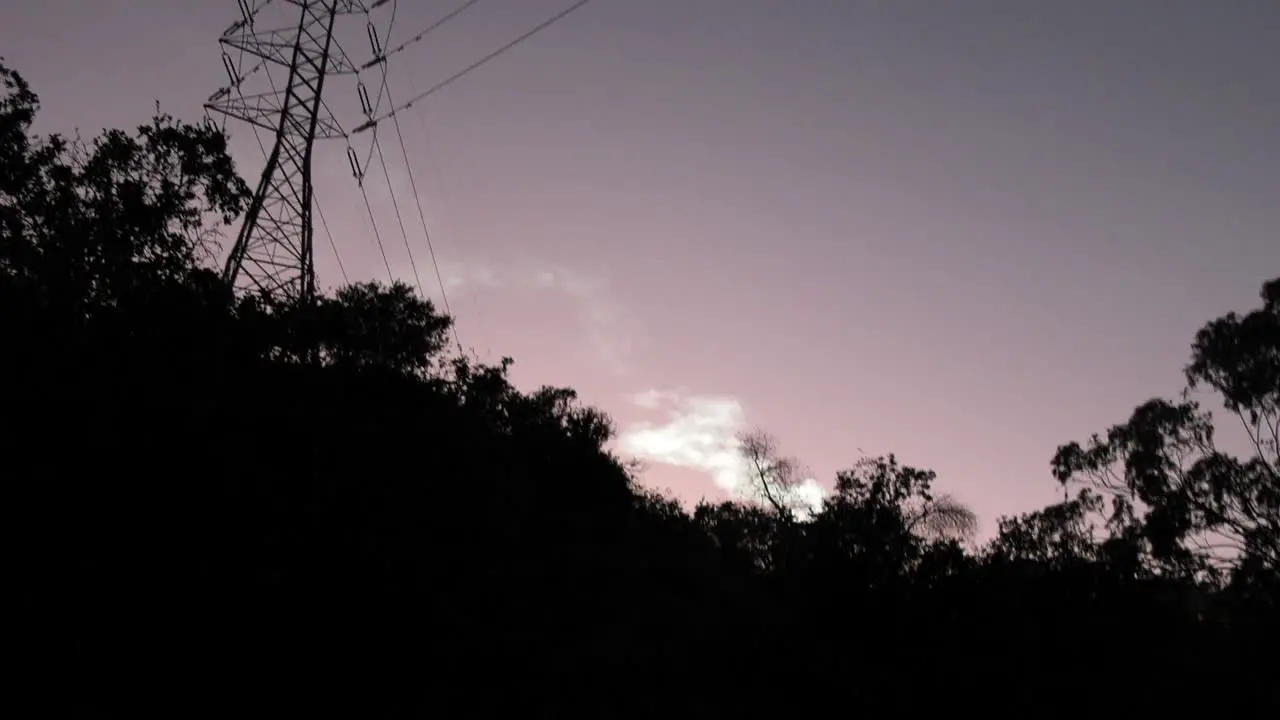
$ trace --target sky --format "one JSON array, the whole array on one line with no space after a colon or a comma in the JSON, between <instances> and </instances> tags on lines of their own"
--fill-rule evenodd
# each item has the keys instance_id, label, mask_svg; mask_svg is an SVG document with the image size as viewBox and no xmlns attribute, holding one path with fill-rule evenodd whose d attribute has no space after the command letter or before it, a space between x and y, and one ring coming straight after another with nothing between
<instances>
[{"instance_id":1,"label":"sky","mask_svg":"<svg viewBox=\"0 0 1280 720\"><path fill-rule=\"evenodd\" d=\"M618 452L645 462L645 482L689 501L730 498L741 484L733 436L759 426L812 470L811 495L864 454L896 453L902 462L938 471L937 487L975 508L989 533L998 516L1031 510L1062 497L1048 470L1055 447L1122 422L1142 400L1178 394L1194 331L1214 316L1254 308L1261 283L1280 274L1280 4L1270 0L785 0L595 0L518 47L399 113L412 183L392 126L379 126L392 184L375 163L364 183L394 277L413 282L416 264L424 293L440 301L443 284L461 342L489 361L512 355L519 386L568 385L616 419ZM241 14L234 0L10 0L0 25L0 56L29 79L44 103L40 132L95 132L145 123L155 108L196 121L208 96L227 83L218 38ZM571 4L569 0L484 0L390 59L385 109L420 93ZM317 197L350 280L388 279L342 139L318 144L314 175ZM340 23L339 34L352 57L370 57L365 23L372 21L387 48L405 42L462 1L406 0ZM263 157L246 125L231 122L232 150L243 173L255 183ZM360 124L354 78L337 78L325 90L345 127ZM327 236L317 233L316 263L322 287L343 281ZM443 283L438 284L410 186L416 186ZM360 157L371 151L369 132L349 140ZM401 236L391 192L406 223ZM375 90L381 76L361 76Z\"/></svg>"}]
</instances>

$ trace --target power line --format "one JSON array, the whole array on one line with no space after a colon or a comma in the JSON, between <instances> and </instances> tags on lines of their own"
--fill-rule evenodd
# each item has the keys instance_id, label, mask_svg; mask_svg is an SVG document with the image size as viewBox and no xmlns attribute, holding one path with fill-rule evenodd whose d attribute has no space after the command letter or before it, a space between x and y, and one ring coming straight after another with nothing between
<instances>
[{"instance_id":1,"label":"power line","mask_svg":"<svg viewBox=\"0 0 1280 720\"><path fill-rule=\"evenodd\" d=\"M396 195L394 186L377 133L374 133L367 165L371 163L373 153L376 152L388 189L394 214L405 245L414 279L419 293L423 293L422 284L406 228ZM353 168L372 224L376 240L390 279L394 284L395 278L390 267L363 181L365 169ZM387 67L383 66L379 83L378 102L380 104L384 91L389 94L387 76ZM391 17L387 32L388 37L393 28L399 0L393 2ZM366 106L367 116L371 116L376 112L377 104ZM376 44L372 22L369 23L371 40ZM362 90L362 103L367 95Z\"/></svg>"},{"instance_id":2,"label":"power line","mask_svg":"<svg viewBox=\"0 0 1280 720\"><path fill-rule=\"evenodd\" d=\"M592 0L578 0L574 4L554 15L508 43L407 101L399 106L395 106L389 111L368 121L351 131L353 135L375 127L382 121L407 108L453 83L475 70L493 60L588 4Z\"/></svg>"},{"instance_id":3,"label":"power line","mask_svg":"<svg viewBox=\"0 0 1280 720\"><path fill-rule=\"evenodd\" d=\"M234 23L223 32L224 36L229 35L242 29L247 26L252 27L256 16L267 6L273 1L271 0L262 0L260 3L255 0L238 0L242 14L242 19Z\"/></svg>"},{"instance_id":4,"label":"power line","mask_svg":"<svg viewBox=\"0 0 1280 720\"><path fill-rule=\"evenodd\" d=\"M398 0L392 0L392 7L387 29L384 40L389 43L391 34L394 29L398 10ZM375 114L380 109L383 96L383 91L382 87L386 87L386 80L388 68L384 66L382 70L381 85L378 94L373 106ZM376 33L370 17L369 24L370 39L373 46L373 50L375 54L379 53L381 41L376 38ZM359 69L363 70L368 68L370 64L366 64Z\"/></svg>"},{"instance_id":5,"label":"power line","mask_svg":"<svg viewBox=\"0 0 1280 720\"><path fill-rule=\"evenodd\" d=\"M443 216L448 217L452 215L449 190L439 163L432 161L431 138L431 132L428 128L425 113L419 112L418 117L421 128L421 136L425 147L424 151L441 192L440 199L442 204ZM479 305L476 299L475 286L468 286L472 307L473 316L468 319L469 324L478 324L480 328L480 334L484 336L484 316L480 312ZM449 305L444 283L440 276L439 266L436 265L437 278L440 284L442 297L446 313L452 314ZM431 250L433 265L436 263L429 233L427 237L429 250ZM461 354L461 345L457 337L456 324L453 329L456 343Z\"/></svg>"},{"instance_id":6,"label":"power line","mask_svg":"<svg viewBox=\"0 0 1280 720\"><path fill-rule=\"evenodd\" d=\"M421 198L418 192L412 165L398 118L394 118L395 128L411 189L441 293L442 304L446 315L453 316L427 224ZM425 294L408 235L378 134L375 128L366 167L370 163L375 150L390 194L394 213L404 241L416 285L420 294ZM389 65L383 61L377 98L371 107L366 105L369 111L367 117L372 118L380 107L384 94L390 104L394 104L388 81ZM412 43L422 39L426 35L480 0L471 0L446 15L409 42L381 56L385 60L386 55L395 53ZM394 25L399 0L393 0L392 11L387 33L388 38ZM461 354L462 350L455 321L451 328L453 339ZM378 42L370 30L376 51ZM366 69L377 63L368 63L361 69ZM356 177L362 179L364 170ZM374 217L370 209L371 223Z\"/></svg>"},{"instance_id":7,"label":"power line","mask_svg":"<svg viewBox=\"0 0 1280 720\"><path fill-rule=\"evenodd\" d=\"M446 315L453 317L446 290L440 270L421 200L407 147L398 117L393 117L394 126L403 157L412 195L414 199L436 277L440 288L442 303ZM403 238L414 278L419 294L425 296L425 291L423 287L394 187L377 132L374 132L372 144L383 171L383 175L387 183L394 213ZM388 66L383 65L379 97L385 92L388 102L394 103L388 81ZM453 338L460 353L462 349L455 322L451 327Z\"/></svg>"},{"instance_id":8,"label":"power line","mask_svg":"<svg viewBox=\"0 0 1280 720\"><path fill-rule=\"evenodd\" d=\"M416 186L416 182L398 116L391 115L405 162L412 195L413 195L433 266L440 289L442 302L446 315L453 317L448 298L446 289L439 266L426 220L421 198ZM460 354L462 353L462 347L459 339L455 320L451 327L454 336L454 340ZM390 88L386 87L388 101L394 105L390 92Z\"/></svg>"},{"instance_id":9,"label":"power line","mask_svg":"<svg viewBox=\"0 0 1280 720\"><path fill-rule=\"evenodd\" d=\"M362 180L358 184L370 221L376 244L379 250L390 280L394 284L395 276L391 269L384 245L381 237L367 192Z\"/></svg>"},{"instance_id":10,"label":"power line","mask_svg":"<svg viewBox=\"0 0 1280 720\"><path fill-rule=\"evenodd\" d=\"M333 250L338 267L343 280L344 285L349 285L350 282L335 241L326 220L318 200L313 190L313 201L318 216L321 221L322 227L329 241L330 246Z\"/></svg>"},{"instance_id":11,"label":"power line","mask_svg":"<svg viewBox=\"0 0 1280 720\"><path fill-rule=\"evenodd\" d=\"M422 285L402 215L400 211L394 188L380 143L375 137L374 144L380 164L383 170L383 174L386 180L395 216L401 232L409 259L412 271L419 293L423 292Z\"/></svg>"},{"instance_id":12,"label":"power line","mask_svg":"<svg viewBox=\"0 0 1280 720\"><path fill-rule=\"evenodd\" d=\"M382 69L377 96L371 105L365 105L366 119L376 116L382 105L384 90L387 84L387 77L388 67L384 65ZM382 40L377 37L375 26L370 15L366 12L368 20L368 31L373 53L376 57L382 53L381 45ZM378 138L376 130L362 166L359 166L359 176L362 177L370 167ZM388 42L393 31L398 11L398 0L391 0L392 7L385 38ZM360 87L364 87L361 72L373 64L367 63L355 70ZM362 104L367 102L362 89ZM388 0L381 0L380 4L384 4ZM345 138L349 141L349 135Z\"/></svg>"},{"instance_id":13,"label":"power line","mask_svg":"<svg viewBox=\"0 0 1280 720\"><path fill-rule=\"evenodd\" d=\"M385 64L390 56L394 55L423 40L427 35L455 18L463 12L481 0L469 0L440 18L425 29L414 36L409 40L375 57L360 68L365 69L380 63ZM393 7L393 19L394 17L394 5Z\"/></svg>"}]
</instances>

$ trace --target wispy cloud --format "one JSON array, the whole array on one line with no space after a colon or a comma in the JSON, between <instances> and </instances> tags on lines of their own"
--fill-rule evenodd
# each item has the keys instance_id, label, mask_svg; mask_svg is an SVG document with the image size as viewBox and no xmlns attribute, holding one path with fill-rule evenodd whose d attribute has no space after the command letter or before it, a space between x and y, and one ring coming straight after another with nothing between
<instances>
[{"instance_id":1,"label":"wispy cloud","mask_svg":"<svg viewBox=\"0 0 1280 720\"><path fill-rule=\"evenodd\" d=\"M481 262L453 263L441 264L441 274L447 292L466 287L481 289L516 289L559 292L572 299L579 312L587 342L605 369L616 376L629 373L633 338L627 330L623 311L612 295L606 277L593 275L561 265L532 261L498 265Z\"/></svg>"},{"instance_id":2,"label":"wispy cloud","mask_svg":"<svg viewBox=\"0 0 1280 720\"><path fill-rule=\"evenodd\" d=\"M467 264L453 262L440 264L441 279L447 291L458 289L465 286L474 287L496 288L502 285L497 275L489 266L482 264Z\"/></svg>"},{"instance_id":3,"label":"wispy cloud","mask_svg":"<svg viewBox=\"0 0 1280 720\"><path fill-rule=\"evenodd\" d=\"M635 406L648 410L665 410L664 422L641 421L628 426L619 435L619 450L640 460L707 472L715 485L737 499L749 499L752 491L749 468L741 452L740 432L748 428L744 408L737 398L720 395L692 395L676 391L651 389L631 396L628 400ZM812 509L819 508L826 491L811 477L792 489L798 505Z\"/></svg>"},{"instance_id":4,"label":"wispy cloud","mask_svg":"<svg viewBox=\"0 0 1280 720\"><path fill-rule=\"evenodd\" d=\"M585 322L589 342L600 359L616 375L627 374L629 367L627 360L631 349L630 338L620 331L621 310L612 297L607 284L602 278L586 276L563 267L542 267L534 270L534 282L541 288L558 290L567 294L576 301Z\"/></svg>"}]
</instances>

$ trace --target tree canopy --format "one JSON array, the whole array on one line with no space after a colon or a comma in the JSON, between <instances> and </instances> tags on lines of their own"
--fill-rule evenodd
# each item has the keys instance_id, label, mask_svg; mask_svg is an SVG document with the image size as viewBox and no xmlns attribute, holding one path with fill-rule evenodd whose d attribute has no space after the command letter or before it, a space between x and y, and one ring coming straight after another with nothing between
<instances>
[{"instance_id":1,"label":"tree canopy","mask_svg":"<svg viewBox=\"0 0 1280 720\"><path fill-rule=\"evenodd\" d=\"M222 715L250 708L293 715L319 710L364 716L511 713L629 717L833 711L901 716L939 706L1095 710L1100 701L1143 711L1184 708L1191 699L1220 711L1280 708L1274 656L1280 583L1280 278L1264 284L1260 309L1210 321L1193 340L1186 395L1139 404L1129 420L1054 455L1052 473L1075 498L999 522L994 538L979 544L973 511L935 489L936 475L891 456L853 458L820 508L800 514L791 491L802 475L763 432L744 437L743 448L759 486L754 500L686 508L642 485L629 461L609 451L612 421L562 386L522 392L508 380L509 361L483 364L450 346L451 320L405 284L355 283L306 303L236 296L213 269L222 231L236 222L249 197L220 132L162 115L132 133L111 130L90 141L33 134L39 99L18 73L0 65L0 367L6 381L3 448L19 631L13 644L29 705L62 716L131 716L139 712ZM1238 458L1215 445L1215 420L1190 393L1215 392L1254 450Z\"/></svg>"}]
</instances>

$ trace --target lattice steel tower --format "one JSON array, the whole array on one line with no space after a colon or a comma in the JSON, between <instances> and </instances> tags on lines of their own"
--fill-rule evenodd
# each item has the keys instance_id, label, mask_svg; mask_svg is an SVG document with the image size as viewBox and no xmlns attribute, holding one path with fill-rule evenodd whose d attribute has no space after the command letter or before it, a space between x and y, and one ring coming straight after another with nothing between
<instances>
[{"instance_id":1,"label":"lattice steel tower","mask_svg":"<svg viewBox=\"0 0 1280 720\"><path fill-rule=\"evenodd\" d=\"M279 29L257 29L254 21L265 1L239 0L243 17L222 34L223 60L232 84L212 95L205 109L242 120L275 136L266 158L266 163L234 245L225 263L224 276L239 291L265 294L279 298L308 299L314 296L312 152L316 138L345 138L345 133L325 104L323 94L326 76L357 73L357 68L334 41L334 28L339 16L367 12L388 0L276 0L298 8L299 18L295 26ZM262 93L246 95L241 89L243 78L228 49L258 57L263 63L285 67L288 73L285 84Z\"/></svg>"}]
</instances>

